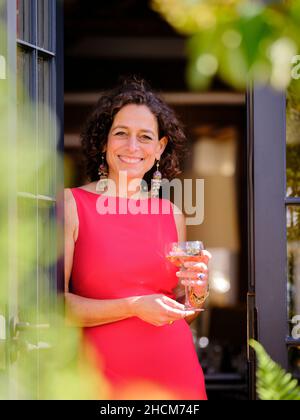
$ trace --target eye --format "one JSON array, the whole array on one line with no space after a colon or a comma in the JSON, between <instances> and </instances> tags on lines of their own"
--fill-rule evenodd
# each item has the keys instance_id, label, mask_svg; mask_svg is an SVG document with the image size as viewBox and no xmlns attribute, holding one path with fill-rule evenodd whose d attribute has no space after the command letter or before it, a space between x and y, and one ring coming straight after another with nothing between
<instances>
[{"instance_id":1,"label":"eye","mask_svg":"<svg viewBox=\"0 0 300 420\"><path fill-rule=\"evenodd\" d=\"M141 137L147 140L152 140L152 138L146 135L144 135Z\"/></svg>"},{"instance_id":2,"label":"eye","mask_svg":"<svg viewBox=\"0 0 300 420\"><path fill-rule=\"evenodd\" d=\"M126 133L124 132L119 132L114 135L126 135Z\"/></svg>"}]
</instances>

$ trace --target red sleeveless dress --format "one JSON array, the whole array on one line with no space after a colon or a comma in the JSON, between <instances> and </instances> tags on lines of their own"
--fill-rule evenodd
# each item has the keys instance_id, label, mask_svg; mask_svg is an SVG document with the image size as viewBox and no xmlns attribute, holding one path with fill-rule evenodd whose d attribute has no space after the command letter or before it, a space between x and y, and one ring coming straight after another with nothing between
<instances>
[{"instance_id":1,"label":"red sleeveless dress","mask_svg":"<svg viewBox=\"0 0 300 420\"><path fill-rule=\"evenodd\" d=\"M174 299L173 290L179 281L175 274L178 269L165 259L165 244L179 240L171 204L168 200L151 198L139 200L119 197L107 197L78 188L71 188L76 203L79 222L79 232L75 245L73 265L71 277L71 292L90 299L116 299L128 297L155 294L164 294ZM91 346L96 356L97 365L110 385L112 398L120 399L127 387L132 389L136 383L136 395L131 399L144 399L143 391L150 383L150 388L167 392L170 399L192 399L207 400L203 373L196 352L190 327L184 319L176 321L172 324L158 327L144 321L137 317L132 317L127 319L95 327L83 329L84 341ZM138 209L133 215L132 208ZM126 207L131 209L126 215ZM110 207L108 212L102 209Z\"/></svg>"}]
</instances>

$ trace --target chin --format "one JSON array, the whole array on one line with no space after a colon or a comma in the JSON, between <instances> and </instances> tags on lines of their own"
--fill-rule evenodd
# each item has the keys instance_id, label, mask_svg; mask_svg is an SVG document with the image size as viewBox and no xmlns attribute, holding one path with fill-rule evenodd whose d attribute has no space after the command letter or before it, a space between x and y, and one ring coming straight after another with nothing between
<instances>
[{"instance_id":1,"label":"chin","mask_svg":"<svg viewBox=\"0 0 300 420\"><path fill-rule=\"evenodd\" d=\"M118 170L120 172L127 172L127 176L131 178L143 178L146 172L147 172L151 169L145 168L144 167L141 171L141 168L127 167L123 166L124 167L119 167Z\"/></svg>"},{"instance_id":2,"label":"chin","mask_svg":"<svg viewBox=\"0 0 300 420\"><path fill-rule=\"evenodd\" d=\"M144 172L141 173L140 171L128 170L127 171L127 176L132 179L140 179L144 177Z\"/></svg>"}]
</instances>

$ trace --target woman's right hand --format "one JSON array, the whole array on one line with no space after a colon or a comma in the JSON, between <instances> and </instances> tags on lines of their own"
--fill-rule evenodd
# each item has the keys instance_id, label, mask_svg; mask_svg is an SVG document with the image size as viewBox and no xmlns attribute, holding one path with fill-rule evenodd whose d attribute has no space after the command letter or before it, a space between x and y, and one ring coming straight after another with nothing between
<instances>
[{"instance_id":1,"label":"woman's right hand","mask_svg":"<svg viewBox=\"0 0 300 420\"><path fill-rule=\"evenodd\" d=\"M133 297L131 301L131 306L132 316L136 316L145 321L155 326L162 326L168 324L170 324L176 320L183 319L188 316L196 314L195 312L190 310L185 310L183 305L172 299L162 294L154 294L152 295L145 295L141 296Z\"/></svg>"}]
</instances>

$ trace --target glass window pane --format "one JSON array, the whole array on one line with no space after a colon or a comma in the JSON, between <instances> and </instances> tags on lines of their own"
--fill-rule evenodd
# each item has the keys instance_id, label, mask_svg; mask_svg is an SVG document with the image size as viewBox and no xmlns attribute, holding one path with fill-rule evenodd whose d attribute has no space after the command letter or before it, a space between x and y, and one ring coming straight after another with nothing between
<instances>
[{"instance_id":1,"label":"glass window pane","mask_svg":"<svg viewBox=\"0 0 300 420\"><path fill-rule=\"evenodd\" d=\"M44 11L45 1L43 0L39 0L37 3L37 7L38 25L38 31L37 29L38 37L38 46L42 48L44 48Z\"/></svg>"},{"instance_id":2,"label":"glass window pane","mask_svg":"<svg viewBox=\"0 0 300 420\"><path fill-rule=\"evenodd\" d=\"M38 140L39 162L38 189L39 194L50 196L53 197L53 189L55 158L54 145L55 141L54 136L54 130L52 124L50 111L52 98L51 93L51 60L44 59L43 57L39 57L38 62L38 101L39 105L38 114Z\"/></svg>"},{"instance_id":3,"label":"glass window pane","mask_svg":"<svg viewBox=\"0 0 300 420\"><path fill-rule=\"evenodd\" d=\"M18 155L18 192L36 193L35 155L36 147L35 118L35 107L32 102L33 96L33 68L34 64L33 53L19 47L17 58L18 83L17 86L17 101L18 125L17 129ZM27 162L31 162L30 166Z\"/></svg>"},{"instance_id":4,"label":"glass window pane","mask_svg":"<svg viewBox=\"0 0 300 420\"><path fill-rule=\"evenodd\" d=\"M300 91L296 84L293 81L287 92L287 197L300 197Z\"/></svg>"},{"instance_id":5,"label":"glass window pane","mask_svg":"<svg viewBox=\"0 0 300 420\"><path fill-rule=\"evenodd\" d=\"M18 275L19 293L20 319L24 322L38 323L36 318L38 305L37 296L38 287L37 278L37 252L38 247L37 228L37 209L36 200L20 196L18 198L18 239L17 243L18 251Z\"/></svg>"},{"instance_id":6,"label":"glass window pane","mask_svg":"<svg viewBox=\"0 0 300 420\"><path fill-rule=\"evenodd\" d=\"M51 36L53 29L52 14L53 0L39 0L37 3L38 25L38 46L47 50L52 50L52 43Z\"/></svg>"},{"instance_id":7,"label":"glass window pane","mask_svg":"<svg viewBox=\"0 0 300 420\"><path fill-rule=\"evenodd\" d=\"M33 65L33 61L32 52L28 50L22 48L18 48L17 61L18 84L17 87L18 99L18 103L19 107L24 106L28 99L32 99L33 78L32 77Z\"/></svg>"},{"instance_id":8,"label":"glass window pane","mask_svg":"<svg viewBox=\"0 0 300 420\"><path fill-rule=\"evenodd\" d=\"M39 200L38 217L38 240L39 244L38 267L38 275L39 287L38 296L40 315L47 317L47 314L51 313L53 293L55 293L56 287L56 273L55 269L56 259L55 222L55 203ZM45 318L43 322L49 322Z\"/></svg>"},{"instance_id":9,"label":"glass window pane","mask_svg":"<svg viewBox=\"0 0 300 420\"><path fill-rule=\"evenodd\" d=\"M28 42L33 43L34 41L33 27L34 19L33 13L34 11L33 4L33 0L17 0L17 35L18 39Z\"/></svg>"},{"instance_id":10,"label":"glass window pane","mask_svg":"<svg viewBox=\"0 0 300 420\"><path fill-rule=\"evenodd\" d=\"M288 241L287 245L288 257L288 303L290 326L290 333L292 336L292 331L294 327L292 321L295 316L300 315L300 206L289 206L287 210L287 231Z\"/></svg>"}]
</instances>

